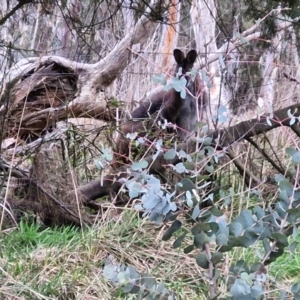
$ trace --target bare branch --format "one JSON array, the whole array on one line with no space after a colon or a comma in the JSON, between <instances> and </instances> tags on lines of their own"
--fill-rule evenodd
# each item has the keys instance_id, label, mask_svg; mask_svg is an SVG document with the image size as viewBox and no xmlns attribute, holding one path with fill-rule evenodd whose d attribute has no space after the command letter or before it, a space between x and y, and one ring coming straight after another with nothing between
<instances>
[{"instance_id":1,"label":"bare branch","mask_svg":"<svg viewBox=\"0 0 300 300\"><path fill-rule=\"evenodd\" d=\"M0 25L3 25L6 21L8 19L19 9L25 5L34 1L30 0L19 0L17 5L1 19L0 20Z\"/></svg>"},{"instance_id":2,"label":"bare branch","mask_svg":"<svg viewBox=\"0 0 300 300\"><path fill-rule=\"evenodd\" d=\"M291 118L287 116L289 109L295 117L300 117L300 104L298 103L288 107L275 111L272 119L265 116L261 116L257 118L248 121L244 121L237 124L228 128L215 131L210 135L212 138L219 141L218 144L223 146L232 144L240 140L252 137L272 130L281 126L290 126L290 122ZM267 118L269 123L267 123Z\"/></svg>"},{"instance_id":3,"label":"bare branch","mask_svg":"<svg viewBox=\"0 0 300 300\"><path fill-rule=\"evenodd\" d=\"M28 114L23 118L22 123L22 127L29 127L35 124L46 124L49 119L53 119L57 121L65 120L69 117L75 118L80 117L93 118L105 121L113 121L114 119L115 113L114 109L109 110L107 107L100 104L96 102L87 102L83 103L77 102L72 102L67 106L56 108L49 108L41 110L41 111ZM38 125L42 128L44 126Z\"/></svg>"},{"instance_id":4,"label":"bare branch","mask_svg":"<svg viewBox=\"0 0 300 300\"><path fill-rule=\"evenodd\" d=\"M127 34L121 42L102 60L94 65L92 69L97 69L101 70L100 75L102 79L102 85L106 86L110 84L116 77L118 77L127 65L131 46L138 43L142 45L146 42L148 38L152 36L157 26L155 22L147 17L147 14L161 5L161 1L155 0L151 6L151 11L149 8L144 14L133 29L131 33ZM94 78L96 83L100 78Z\"/></svg>"},{"instance_id":5,"label":"bare branch","mask_svg":"<svg viewBox=\"0 0 300 300\"><path fill-rule=\"evenodd\" d=\"M253 145L265 158L279 173L284 174L285 171L284 170L281 166L277 165L275 161L268 155L266 151L259 146L253 139L249 138L247 139L246 139L249 143Z\"/></svg>"},{"instance_id":6,"label":"bare branch","mask_svg":"<svg viewBox=\"0 0 300 300\"><path fill-rule=\"evenodd\" d=\"M299 80L296 78L288 74L286 73L288 72L283 72L284 77L285 77L290 80L290 81L295 82L298 84L300 84L300 80Z\"/></svg>"}]
</instances>

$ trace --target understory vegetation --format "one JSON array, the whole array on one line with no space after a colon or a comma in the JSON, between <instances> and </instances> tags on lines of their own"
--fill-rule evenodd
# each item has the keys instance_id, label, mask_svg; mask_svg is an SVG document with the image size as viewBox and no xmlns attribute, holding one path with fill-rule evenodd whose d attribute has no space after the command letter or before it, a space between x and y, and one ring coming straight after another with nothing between
<instances>
[{"instance_id":1,"label":"understory vegetation","mask_svg":"<svg viewBox=\"0 0 300 300\"><path fill-rule=\"evenodd\" d=\"M163 282L167 288L175 292L179 299L208 299L208 281L203 271L195 265L194 259L186 257L180 249L173 249L170 242L161 242L163 231L161 227L149 223L138 216L137 212L131 209L124 209L115 220L104 222L93 227L81 230L75 227L53 228L47 228L25 221L21 221L19 229L11 229L4 232L0 240L1 284L0 293L2 299L137 299L134 297L124 293L121 287L115 287L101 275L107 255L113 254L116 259L143 271L151 273L159 282ZM289 291L291 282L299 282L300 260L300 247L297 246L294 253L287 251L270 266L268 272L269 277L268 290L273 291L267 297L273 299L277 298L281 291ZM260 250L259 245L248 249L237 249L226 255L227 264L240 260L245 260L250 264L255 261L256 252ZM226 292L226 286L221 282L221 291ZM299 244L299 236L295 239Z\"/></svg>"}]
</instances>

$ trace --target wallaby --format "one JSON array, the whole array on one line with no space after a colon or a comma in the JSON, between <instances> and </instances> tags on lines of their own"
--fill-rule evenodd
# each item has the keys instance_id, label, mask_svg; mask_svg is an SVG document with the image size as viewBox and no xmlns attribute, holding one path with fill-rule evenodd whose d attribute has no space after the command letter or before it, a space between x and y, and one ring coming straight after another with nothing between
<instances>
[{"instance_id":1,"label":"wallaby","mask_svg":"<svg viewBox=\"0 0 300 300\"><path fill-rule=\"evenodd\" d=\"M181 98L181 93L172 88L167 91L164 90L157 94L153 100L143 103L131 113L132 119L125 122L121 128L121 134L117 141L117 148L115 152L119 154L117 160L125 162L128 158L130 144L129 139L126 138L126 134L135 132L139 133L139 136L145 136L146 132L142 133L144 126L142 120L148 118L157 112L160 120L166 119L167 121L177 125L177 131L180 138L184 140L190 136L195 131L195 127L199 113L200 120L203 116L203 112L207 103L207 94L203 84L199 77L187 73L191 71L198 55L195 50L189 51L185 57L184 53L180 50L175 48L173 55L177 64L174 74L175 77L180 72L179 78L185 75L187 92L185 99ZM114 167L118 166L116 163Z\"/></svg>"}]
</instances>

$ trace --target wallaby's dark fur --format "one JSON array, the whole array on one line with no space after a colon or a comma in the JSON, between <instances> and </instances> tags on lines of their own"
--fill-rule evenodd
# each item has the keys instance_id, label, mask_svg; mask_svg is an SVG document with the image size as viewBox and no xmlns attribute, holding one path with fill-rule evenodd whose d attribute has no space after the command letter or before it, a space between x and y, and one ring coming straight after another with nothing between
<instances>
[{"instance_id":1,"label":"wallaby's dark fur","mask_svg":"<svg viewBox=\"0 0 300 300\"><path fill-rule=\"evenodd\" d=\"M143 136L146 134L142 120L148 118L157 112L160 120L166 119L167 121L177 125L177 132L181 139L184 140L195 130L195 126L199 115L200 119L203 117L203 113L205 106L207 103L207 95L203 85L198 76L193 81L190 75L186 75L186 73L191 71L197 56L196 50L189 51L185 57L182 51L176 48L173 52L174 57L177 64L174 76L178 73L180 67L182 70L182 76L185 76L187 80L186 86L187 92L185 99L181 98L180 93L173 88L167 91L162 91L151 101L143 103L131 113L132 119L124 123L121 128L122 135L118 139L116 152L120 154L117 160L125 162L129 152L129 141L126 137L127 133L139 132L139 136Z\"/></svg>"}]
</instances>

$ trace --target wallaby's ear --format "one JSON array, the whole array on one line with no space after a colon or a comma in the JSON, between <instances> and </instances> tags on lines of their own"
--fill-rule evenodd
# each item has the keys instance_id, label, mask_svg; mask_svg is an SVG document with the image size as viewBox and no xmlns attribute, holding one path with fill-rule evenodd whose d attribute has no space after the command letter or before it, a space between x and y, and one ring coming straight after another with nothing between
<instances>
[{"instance_id":1,"label":"wallaby's ear","mask_svg":"<svg viewBox=\"0 0 300 300\"><path fill-rule=\"evenodd\" d=\"M174 49L173 53L175 60L178 63L176 64L180 64L184 61L185 57L183 52L182 51L178 49Z\"/></svg>"},{"instance_id":2,"label":"wallaby's ear","mask_svg":"<svg viewBox=\"0 0 300 300\"><path fill-rule=\"evenodd\" d=\"M186 58L187 62L191 63L192 65L196 60L197 56L197 52L194 50L192 50L188 52Z\"/></svg>"}]
</instances>

